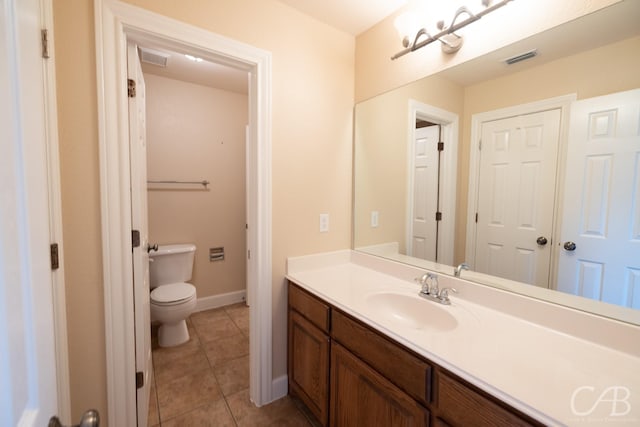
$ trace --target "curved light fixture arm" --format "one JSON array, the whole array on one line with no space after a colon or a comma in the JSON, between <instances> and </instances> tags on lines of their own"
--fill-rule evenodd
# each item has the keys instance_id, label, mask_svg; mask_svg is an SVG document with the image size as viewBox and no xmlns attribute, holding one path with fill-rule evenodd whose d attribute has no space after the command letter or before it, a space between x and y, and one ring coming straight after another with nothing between
<instances>
[{"instance_id":1,"label":"curved light fixture arm","mask_svg":"<svg viewBox=\"0 0 640 427\"><path fill-rule=\"evenodd\" d=\"M460 27L456 27L456 21L459 16L466 13L469 17L463 21L465 26L481 18L474 14L465 6L461 6L456 12L453 18L450 26L446 28L442 28L442 30L449 30L448 34L452 34L456 35L454 31L457 28L462 28Z\"/></svg>"},{"instance_id":2,"label":"curved light fixture arm","mask_svg":"<svg viewBox=\"0 0 640 427\"><path fill-rule=\"evenodd\" d=\"M425 28L421 28L417 33L412 44L408 47L412 50L418 49L416 47L418 44L418 39L422 36L427 36L427 39L420 43L428 42L429 43L436 40L436 39L431 36Z\"/></svg>"},{"instance_id":3,"label":"curved light fixture arm","mask_svg":"<svg viewBox=\"0 0 640 427\"><path fill-rule=\"evenodd\" d=\"M505 5L514 0L502 0L493 5L490 4L491 1L483 0L483 4L487 8L476 14L473 13L465 6L460 7L456 12L449 27L445 28L440 28L441 31L433 36L429 34L425 28L420 29L417 33L412 44L408 46L404 49L392 56L391 59L394 60L423 47L437 40L449 47L453 47L452 43L448 40L442 38L449 35L453 35L461 40L461 37L454 32L478 20L483 16ZM453 53L460 48L461 42L453 49L445 50L445 52ZM468 15L467 18L457 23L456 22L459 16L464 14ZM428 38L419 42L418 39L425 34Z\"/></svg>"}]
</instances>

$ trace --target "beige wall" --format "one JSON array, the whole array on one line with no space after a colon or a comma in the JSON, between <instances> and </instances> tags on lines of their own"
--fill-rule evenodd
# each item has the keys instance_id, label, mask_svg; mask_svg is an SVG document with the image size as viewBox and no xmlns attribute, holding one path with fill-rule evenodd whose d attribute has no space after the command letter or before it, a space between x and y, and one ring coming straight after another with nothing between
<instances>
[{"instance_id":1,"label":"beige wall","mask_svg":"<svg viewBox=\"0 0 640 427\"><path fill-rule=\"evenodd\" d=\"M104 307L102 273L101 229L99 169L99 159L97 137L97 111L95 52L93 35L94 27L92 2L57 0L53 2L54 14L55 49L61 184L62 193L64 254L70 383L73 421L78 420L84 410L94 408L106 415L106 352L104 329Z\"/></svg>"},{"instance_id":2,"label":"beige wall","mask_svg":"<svg viewBox=\"0 0 640 427\"><path fill-rule=\"evenodd\" d=\"M462 32L465 38L464 47L453 56L442 53L438 42L393 61L389 58L402 49L401 40L394 26L394 21L397 16L415 7L415 3L424 3L424 0L412 0L405 8L390 16L356 38L355 73L355 97L358 102L467 61L529 36L556 26L615 3L622 0L553 0L515 1L492 13L465 28ZM447 20L453 17L438 17Z\"/></svg>"},{"instance_id":3,"label":"beige wall","mask_svg":"<svg viewBox=\"0 0 640 427\"><path fill-rule=\"evenodd\" d=\"M164 185L152 184L148 193L149 235L150 242L160 244L193 243L197 246L192 281L200 298L246 289L245 168L245 128L248 122L248 95L235 93L145 73L147 125L147 175L149 180L211 181L207 190L198 185ZM208 248L225 247L224 261L209 262Z\"/></svg>"},{"instance_id":4,"label":"beige wall","mask_svg":"<svg viewBox=\"0 0 640 427\"><path fill-rule=\"evenodd\" d=\"M354 38L295 11L274 0L221 0L209 1L131 0L136 5L272 52L273 76L272 124L273 188L273 376L277 377L286 373L286 289L283 284L286 256L349 248L351 239L351 174L352 116L354 85ZM54 0L54 10L60 140L61 150L67 307L71 376L72 417L77 420L86 408L95 407L103 414L107 414L106 389L99 177L93 3L85 0ZM319 234L318 229L318 214L330 213L330 232Z\"/></svg>"},{"instance_id":5,"label":"beige wall","mask_svg":"<svg viewBox=\"0 0 640 427\"><path fill-rule=\"evenodd\" d=\"M464 95L463 87L445 79L434 76L427 79L423 79L358 104L355 111L355 152L354 203L354 247L398 242L401 253L405 251L407 192L401 189L406 189L408 176L407 165L408 145L409 101L411 99L434 106L458 115L462 120ZM375 228L370 227L370 211L379 211L379 226Z\"/></svg>"}]
</instances>

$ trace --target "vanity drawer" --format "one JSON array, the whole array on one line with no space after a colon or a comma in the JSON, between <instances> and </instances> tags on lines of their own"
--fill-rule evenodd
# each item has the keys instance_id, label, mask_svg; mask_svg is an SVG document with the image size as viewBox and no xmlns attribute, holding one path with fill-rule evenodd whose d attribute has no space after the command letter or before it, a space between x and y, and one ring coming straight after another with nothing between
<instances>
[{"instance_id":1,"label":"vanity drawer","mask_svg":"<svg viewBox=\"0 0 640 427\"><path fill-rule=\"evenodd\" d=\"M333 339L340 343L358 357L376 370L400 388L417 400L425 404L429 404L431 399L431 389L432 367L427 363L396 343L386 338L360 322L347 316L337 310L333 310L331 318L331 327Z\"/></svg>"},{"instance_id":2,"label":"vanity drawer","mask_svg":"<svg viewBox=\"0 0 640 427\"><path fill-rule=\"evenodd\" d=\"M532 420L527 420L526 414L521 415L498 404L494 400L479 393L440 371L437 376L437 396L439 416L450 426L463 426L472 425L476 427L500 427L533 426L542 425Z\"/></svg>"},{"instance_id":3,"label":"vanity drawer","mask_svg":"<svg viewBox=\"0 0 640 427\"><path fill-rule=\"evenodd\" d=\"M326 304L314 296L300 288L291 282L289 282L288 291L288 296L289 306L302 315L317 327L327 333L329 332L330 322L330 307Z\"/></svg>"}]
</instances>

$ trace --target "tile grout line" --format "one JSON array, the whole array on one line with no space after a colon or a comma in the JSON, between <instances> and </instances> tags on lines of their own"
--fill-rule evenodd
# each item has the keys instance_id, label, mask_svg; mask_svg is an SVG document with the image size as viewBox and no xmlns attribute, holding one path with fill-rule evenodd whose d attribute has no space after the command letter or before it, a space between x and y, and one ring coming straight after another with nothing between
<instances>
[{"instance_id":1,"label":"tile grout line","mask_svg":"<svg viewBox=\"0 0 640 427\"><path fill-rule=\"evenodd\" d=\"M205 344L222 340L228 337L216 338L205 343L202 339L201 334L201 329L207 327L204 323L198 327L190 316L188 321L193 333L193 339L197 341L197 350L203 352L207 363L207 368L202 372L210 372L215 381L226 409L234 425L238 427L238 420L236 415L232 410L227 396L222 389L220 381L214 370L214 363L210 356L205 349ZM154 397L156 404L156 416L159 422L154 426L161 426L169 421L183 416L188 413L204 407L216 401L207 403L180 414L177 414L168 419L162 419L161 416L158 385L157 380L158 366L153 363L153 380L155 384ZM223 317L229 321L238 332L237 335L241 336L246 339L248 338L238 322L233 318L241 316L232 316L229 312L226 307L222 307ZM219 365L222 366L227 362L239 359L248 356L245 354L241 356L230 358ZM242 389L229 394L232 395L247 389ZM245 310L249 307L241 307ZM170 381L177 380L176 377Z\"/></svg>"}]
</instances>

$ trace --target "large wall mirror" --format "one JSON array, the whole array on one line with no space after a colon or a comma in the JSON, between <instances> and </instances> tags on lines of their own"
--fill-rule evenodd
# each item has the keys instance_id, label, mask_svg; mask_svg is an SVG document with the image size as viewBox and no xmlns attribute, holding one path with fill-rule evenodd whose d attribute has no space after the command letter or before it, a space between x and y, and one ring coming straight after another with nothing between
<instances>
[{"instance_id":1,"label":"large wall mirror","mask_svg":"<svg viewBox=\"0 0 640 427\"><path fill-rule=\"evenodd\" d=\"M462 278L640 325L640 24L640 1L626 0L453 68L409 84L355 105L354 174L354 249L451 275L458 264L468 262L470 269L461 271ZM508 66L503 60L529 52L536 52L531 58ZM596 141L588 146L575 141Z\"/></svg>"}]
</instances>

